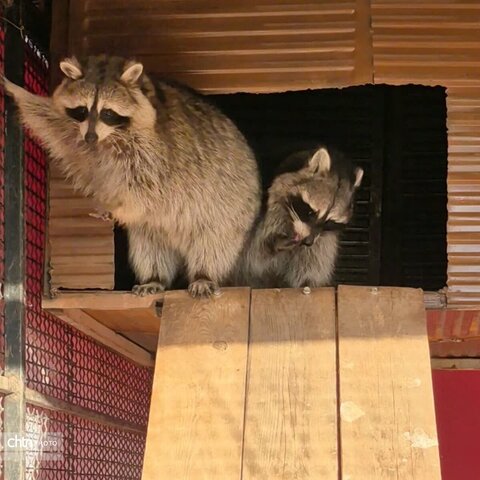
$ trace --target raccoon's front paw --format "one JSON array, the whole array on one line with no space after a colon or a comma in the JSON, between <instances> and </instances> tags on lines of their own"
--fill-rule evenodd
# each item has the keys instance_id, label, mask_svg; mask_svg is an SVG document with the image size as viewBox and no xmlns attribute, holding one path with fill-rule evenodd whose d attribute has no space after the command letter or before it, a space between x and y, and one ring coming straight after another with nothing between
<instances>
[{"instance_id":1,"label":"raccoon's front paw","mask_svg":"<svg viewBox=\"0 0 480 480\"><path fill-rule=\"evenodd\" d=\"M219 286L216 282L206 279L199 279L194 281L188 286L188 290L190 294L193 298L209 298L213 295L220 295L220 290Z\"/></svg>"},{"instance_id":2,"label":"raccoon's front paw","mask_svg":"<svg viewBox=\"0 0 480 480\"><path fill-rule=\"evenodd\" d=\"M138 296L145 297L143 296L159 293L165 290L165 285L159 282L150 282L145 284L139 285L135 285L132 290L132 294L133 293Z\"/></svg>"},{"instance_id":3,"label":"raccoon's front paw","mask_svg":"<svg viewBox=\"0 0 480 480\"><path fill-rule=\"evenodd\" d=\"M270 238L266 245L269 252L273 255L286 250L290 250L294 248L297 244L289 236L283 235L279 235L274 237Z\"/></svg>"},{"instance_id":4,"label":"raccoon's front paw","mask_svg":"<svg viewBox=\"0 0 480 480\"><path fill-rule=\"evenodd\" d=\"M15 98L22 95L22 93L26 91L25 90L7 79L5 76L1 75L0 78L0 86L4 88L5 93Z\"/></svg>"},{"instance_id":5,"label":"raccoon's front paw","mask_svg":"<svg viewBox=\"0 0 480 480\"><path fill-rule=\"evenodd\" d=\"M113 216L111 212L100 209L95 209L95 211L90 213L89 212L89 216L105 221L113 221Z\"/></svg>"}]
</instances>

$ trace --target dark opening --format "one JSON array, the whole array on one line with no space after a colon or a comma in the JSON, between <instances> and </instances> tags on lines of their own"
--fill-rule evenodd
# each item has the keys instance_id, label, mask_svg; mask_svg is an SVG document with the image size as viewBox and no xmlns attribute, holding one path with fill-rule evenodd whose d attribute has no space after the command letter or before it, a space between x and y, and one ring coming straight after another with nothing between
<instances>
[{"instance_id":1,"label":"dark opening","mask_svg":"<svg viewBox=\"0 0 480 480\"><path fill-rule=\"evenodd\" d=\"M218 95L210 97L237 125L244 134L257 155L265 185L269 184L276 166L289 154L301 149L314 147L321 143L334 146L343 151L365 170L364 180L356 199L354 218L342 237L341 248L336 271L336 283L419 287L428 290L440 289L446 285L447 256L446 249L447 193L446 183L447 171L446 94L443 87L405 86L399 87L380 85L269 94L238 94ZM123 232L116 232L116 289L129 289L133 282L133 276L127 267L126 242Z\"/></svg>"}]
</instances>

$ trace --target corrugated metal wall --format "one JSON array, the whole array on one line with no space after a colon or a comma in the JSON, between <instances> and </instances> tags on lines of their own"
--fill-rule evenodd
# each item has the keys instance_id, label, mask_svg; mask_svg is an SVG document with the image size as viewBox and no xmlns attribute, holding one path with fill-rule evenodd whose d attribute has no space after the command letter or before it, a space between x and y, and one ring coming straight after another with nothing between
<instances>
[{"instance_id":1,"label":"corrugated metal wall","mask_svg":"<svg viewBox=\"0 0 480 480\"><path fill-rule=\"evenodd\" d=\"M91 288L114 289L114 242L112 221L106 222L91 216L95 211L94 202L76 193L57 170L52 166L50 173L49 185L50 191L48 240L50 256L49 264L50 288L53 290L65 287L73 289L84 289Z\"/></svg>"},{"instance_id":2,"label":"corrugated metal wall","mask_svg":"<svg viewBox=\"0 0 480 480\"><path fill-rule=\"evenodd\" d=\"M69 0L68 29L57 22L57 31L69 30L63 42L58 43L53 58L61 53L87 54L103 52L137 56L150 71L171 76L205 92L266 92L342 86L373 82L393 84L415 83L448 86L449 169L448 274L449 306L474 307L480 305L480 137L477 132L480 127L480 3L476 0L427 0L407 1L403 0L277 1L232 0L221 2L209 0L139 0L132 2L121 0Z\"/></svg>"},{"instance_id":3,"label":"corrugated metal wall","mask_svg":"<svg viewBox=\"0 0 480 480\"><path fill-rule=\"evenodd\" d=\"M139 0L132 2L121 0L71 0L69 42L71 49L79 54L104 52L135 56L144 63L148 71L167 75L205 92L260 91L265 92L336 86L345 86L371 82L371 68L368 1L364 0L343 0L331 1L293 0L289 1L267 0L232 0L219 2L210 0Z\"/></svg>"},{"instance_id":4,"label":"corrugated metal wall","mask_svg":"<svg viewBox=\"0 0 480 480\"><path fill-rule=\"evenodd\" d=\"M449 199L448 204L448 307L478 308L480 304L480 72L480 2L476 0L440 0L434 1L372 0L372 28L374 67L374 81L392 84L419 83L430 85L442 85L447 87L448 165L449 169L448 182Z\"/></svg>"}]
</instances>

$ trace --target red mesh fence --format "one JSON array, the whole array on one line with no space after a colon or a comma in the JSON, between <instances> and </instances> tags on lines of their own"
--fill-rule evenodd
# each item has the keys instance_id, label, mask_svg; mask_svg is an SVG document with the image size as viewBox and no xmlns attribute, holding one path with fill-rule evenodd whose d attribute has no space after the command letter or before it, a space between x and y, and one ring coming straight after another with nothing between
<instances>
[{"instance_id":1,"label":"red mesh fence","mask_svg":"<svg viewBox=\"0 0 480 480\"><path fill-rule=\"evenodd\" d=\"M42 285L46 219L46 192L47 164L45 154L35 141L27 135L25 141L25 210L26 232L26 293L27 298L26 321L26 376L27 386L40 392L118 419L133 425L146 426L147 421L152 379L152 372L148 369L137 366L113 352L103 347L41 309ZM48 66L41 54L31 44L27 44L25 66L25 88L38 94L46 94Z\"/></svg>"},{"instance_id":2,"label":"red mesh fence","mask_svg":"<svg viewBox=\"0 0 480 480\"><path fill-rule=\"evenodd\" d=\"M27 459L27 478L31 477L40 480L108 479L127 480L136 480L140 478L143 461L143 455L145 444L145 434L127 431L96 423L83 418L61 412L29 407L27 413L26 431L36 431L45 438L46 434L60 434L62 449L61 456L57 459L31 452Z\"/></svg>"}]
</instances>

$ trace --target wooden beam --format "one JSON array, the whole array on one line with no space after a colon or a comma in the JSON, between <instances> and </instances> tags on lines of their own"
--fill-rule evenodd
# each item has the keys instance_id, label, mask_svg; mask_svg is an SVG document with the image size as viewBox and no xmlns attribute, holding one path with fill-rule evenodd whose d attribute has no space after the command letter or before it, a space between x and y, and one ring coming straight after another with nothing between
<instances>
[{"instance_id":1,"label":"wooden beam","mask_svg":"<svg viewBox=\"0 0 480 480\"><path fill-rule=\"evenodd\" d=\"M83 311L78 309L60 310L62 309L49 309L50 312L73 327L97 341L134 362L142 366L153 367L154 363L152 355L147 351L121 336L103 325Z\"/></svg>"},{"instance_id":2,"label":"wooden beam","mask_svg":"<svg viewBox=\"0 0 480 480\"><path fill-rule=\"evenodd\" d=\"M432 358L431 361L432 369L437 369L460 370L480 370L480 358Z\"/></svg>"},{"instance_id":3,"label":"wooden beam","mask_svg":"<svg viewBox=\"0 0 480 480\"><path fill-rule=\"evenodd\" d=\"M107 426L112 428L125 430L137 433L145 434L145 429L129 424L125 422L106 415L99 414L85 408L73 405L72 404L55 398L38 392L27 387L25 394L26 402L31 405L52 410L59 411L72 415L87 419L87 420Z\"/></svg>"},{"instance_id":4,"label":"wooden beam","mask_svg":"<svg viewBox=\"0 0 480 480\"><path fill-rule=\"evenodd\" d=\"M164 293L140 297L130 292L120 291L109 291L95 290L93 291L80 291L58 292L54 298L43 298L42 303L42 308L47 310L54 309L72 309L113 310L119 310L138 309L154 307L155 304L163 299Z\"/></svg>"},{"instance_id":5,"label":"wooden beam","mask_svg":"<svg viewBox=\"0 0 480 480\"><path fill-rule=\"evenodd\" d=\"M343 478L378 480L411 480L418 479L441 480L429 352L422 290L401 288L342 287L338 288L338 327L341 454L341 465Z\"/></svg>"},{"instance_id":6,"label":"wooden beam","mask_svg":"<svg viewBox=\"0 0 480 480\"><path fill-rule=\"evenodd\" d=\"M335 328L335 289L313 289L307 296L298 289L256 290L252 292L250 326L249 355L243 466L243 480L280 479L313 479L338 480L337 442L336 361Z\"/></svg>"},{"instance_id":7,"label":"wooden beam","mask_svg":"<svg viewBox=\"0 0 480 480\"><path fill-rule=\"evenodd\" d=\"M158 345L142 480L171 479L199 479L218 480L241 479L242 449L249 314L250 289L246 288L225 289L222 295L210 300L192 299L185 291L166 292Z\"/></svg>"}]
</instances>

